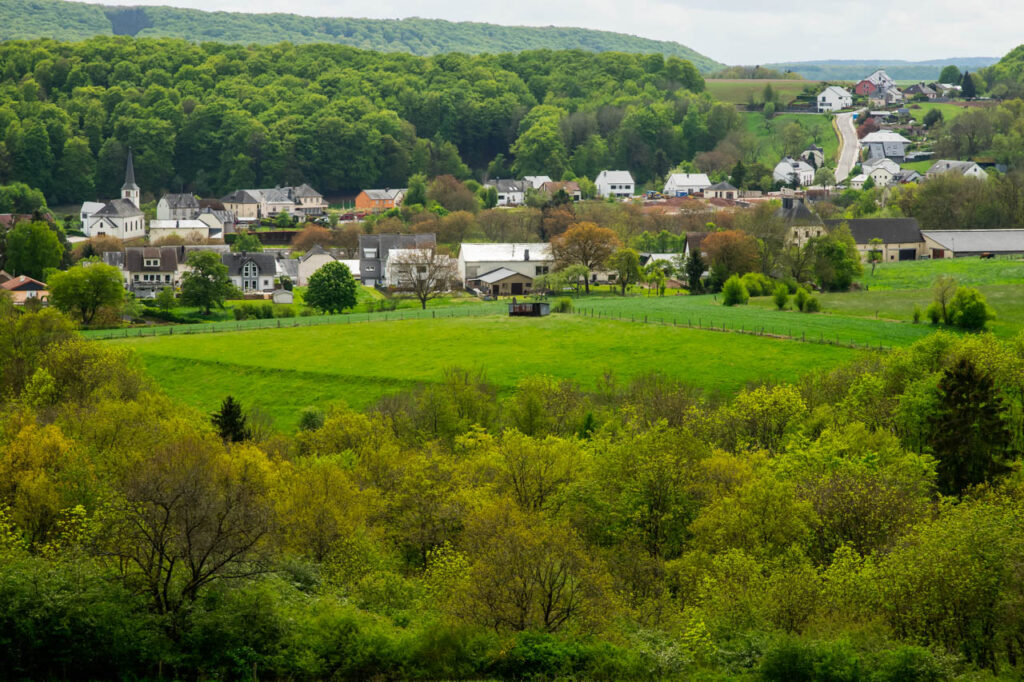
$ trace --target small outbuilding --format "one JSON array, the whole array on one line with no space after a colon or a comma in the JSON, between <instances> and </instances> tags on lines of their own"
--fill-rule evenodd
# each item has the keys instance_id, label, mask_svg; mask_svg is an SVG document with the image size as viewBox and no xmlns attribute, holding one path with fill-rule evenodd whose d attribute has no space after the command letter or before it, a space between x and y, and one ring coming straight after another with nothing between
<instances>
[{"instance_id":1,"label":"small outbuilding","mask_svg":"<svg viewBox=\"0 0 1024 682\"><path fill-rule=\"evenodd\" d=\"M509 316L528 316L535 317L546 316L550 314L550 303L546 302L527 302L521 303L515 302L508 305Z\"/></svg>"},{"instance_id":2,"label":"small outbuilding","mask_svg":"<svg viewBox=\"0 0 1024 682\"><path fill-rule=\"evenodd\" d=\"M515 296L529 293L532 287L533 278L510 269L502 267L477 277L481 289L495 298L502 296Z\"/></svg>"},{"instance_id":3,"label":"small outbuilding","mask_svg":"<svg viewBox=\"0 0 1024 682\"><path fill-rule=\"evenodd\" d=\"M277 289L272 292L271 296L273 304L292 304L294 300L294 295L291 290L283 289Z\"/></svg>"}]
</instances>

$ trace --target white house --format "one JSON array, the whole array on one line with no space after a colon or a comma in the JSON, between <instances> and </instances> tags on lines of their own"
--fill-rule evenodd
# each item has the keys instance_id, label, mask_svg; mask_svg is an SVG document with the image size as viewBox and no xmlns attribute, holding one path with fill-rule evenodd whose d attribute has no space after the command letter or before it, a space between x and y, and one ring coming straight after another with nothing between
<instances>
[{"instance_id":1,"label":"white house","mask_svg":"<svg viewBox=\"0 0 1024 682\"><path fill-rule=\"evenodd\" d=\"M835 86L830 86L817 95L817 111L821 113L839 110L852 107L853 99L853 95L841 87Z\"/></svg>"},{"instance_id":2,"label":"white house","mask_svg":"<svg viewBox=\"0 0 1024 682\"><path fill-rule=\"evenodd\" d=\"M208 239L212 237L210 226L206 222L196 219L184 219L180 220L172 219L162 220L157 219L149 221L149 236L151 244L167 236L176 236L189 240Z\"/></svg>"},{"instance_id":3,"label":"white house","mask_svg":"<svg viewBox=\"0 0 1024 682\"><path fill-rule=\"evenodd\" d=\"M816 169L821 168L825 165L825 157L823 148L817 145L812 143L805 150L800 153L800 159L804 161Z\"/></svg>"},{"instance_id":4,"label":"white house","mask_svg":"<svg viewBox=\"0 0 1024 682\"><path fill-rule=\"evenodd\" d=\"M706 174L675 173L670 175L664 187L663 192L666 196L674 197L687 195L702 191L711 186L711 182Z\"/></svg>"},{"instance_id":5,"label":"white house","mask_svg":"<svg viewBox=\"0 0 1024 682\"><path fill-rule=\"evenodd\" d=\"M941 160L934 162L925 175L928 179L943 174L952 172L966 176L984 180L988 180L988 175L984 169L976 163L969 161L945 160Z\"/></svg>"},{"instance_id":6,"label":"white house","mask_svg":"<svg viewBox=\"0 0 1024 682\"><path fill-rule=\"evenodd\" d=\"M525 176L523 180L528 183L533 189L540 190L544 184L552 181L551 177L544 175L538 176Z\"/></svg>"},{"instance_id":7,"label":"white house","mask_svg":"<svg viewBox=\"0 0 1024 682\"><path fill-rule=\"evenodd\" d=\"M549 243L544 242L534 243L461 243L457 264L458 276L466 286L475 287L481 276L503 268L530 278L550 273L554 262Z\"/></svg>"},{"instance_id":8,"label":"white house","mask_svg":"<svg viewBox=\"0 0 1024 682\"><path fill-rule=\"evenodd\" d=\"M201 208L195 196L190 193L182 194L166 194L158 201L156 209L156 219L164 221L173 220L187 220L195 218Z\"/></svg>"},{"instance_id":9,"label":"white house","mask_svg":"<svg viewBox=\"0 0 1024 682\"><path fill-rule=\"evenodd\" d=\"M883 130L870 133L861 139L861 144L867 151L867 159L884 158L889 158L901 164L906 157L906 147L911 141L896 132Z\"/></svg>"},{"instance_id":10,"label":"white house","mask_svg":"<svg viewBox=\"0 0 1024 682\"><path fill-rule=\"evenodd\" d=\"M83 223L83 232L90 237L99 236L111 236L123 240L145 237L145 216L140 207L140 189L135 180L132 155L129 150L126 166L125 181L122 187L121 198L109 201L88 216L88 222ZM82 212L85 213L85 205Z\"/></svg>"},{"instance_id":11,"label":"white house","mask_svg":"<svg viewBox=\"0 0 1024 682\"><path fill-rule=\"evenodd\" d=\"M485 186L494 187L497 193L497 206L515 206L523 204L525 200L525 194L527 186L533 186L525 180L498 179L486 181Z\"/></svg>"},{"instance_id":12,"label":"white house","mask_svg":"<svg viewBox=\"0 0 1024 682\"><path fill-rule=\"evenodd\" d=\"M80 219L83 231L88 237L90 234L88 230L91 223L91 219L94 214L105 206L105 203L101 202L84 202L80 210Z\"/></svg>"},{"instance_id":13,"label":"white house","mask_svg":"<svg viewBox=\"0 0 1024 682\"><path fill-rule=\"evenodd\" d=\"M893 160L886 158L876 158L862 163L862 169L865 183L869 177L874 181L874 185L878 187L885 187L896 183L901 170L900 166Z\"/></svg>"},{"instance_id":14,"label":"white house","mask_svg":"<svg viewBox=\"0 0 1024 682\"><path fill-rule=\"evenodd\" d=\"M455 270L452 258L446 254L437 253L433 248L411 248L407 249L392 249L384 266L386 286L397 288L407 287L416 282L428 282L431 287L441 284L450 285Z\"/></svg>"},{"instance_id":15,"label":"white house","mask_svg":"<svg viewBox=\"0 0 1024 682\"><path fill-rule=\"evenodd\" d=\"M597 195L603 198L610 196L625 198L632 197L634 193L635 183L633 178L629 171L609 170L604 170L600 172L595 181Z\"/></svg>"},{"instance_id":16,"label":"white house","mask_svg":"<svg viewBox=\"0 0 1024 682\"><path fill-rule=\"evenodd\" d=\"M773 178L776 182L780 182L786 184L791 184L795 181L799 186L807 186L813 183L815 169L803 160L790 157L784 157L776 166L773 172Z\"/></svg>"}]
</instances>

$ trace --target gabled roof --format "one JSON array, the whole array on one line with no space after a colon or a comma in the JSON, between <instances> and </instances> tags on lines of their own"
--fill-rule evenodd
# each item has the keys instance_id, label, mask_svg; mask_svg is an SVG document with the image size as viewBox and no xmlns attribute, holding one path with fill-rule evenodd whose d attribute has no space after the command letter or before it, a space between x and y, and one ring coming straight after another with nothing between
<instances>
[{"instance_id":1,"label":"gabled roof","mask_svg":"<svg viewBox=\"0 0 1024 682\"><path fill-rule=\"evenodd\" d=\"M170 209L199 209L199 202L195 196L190 193L181 193L177 194L166 194L161 198L161 202L165 202Z\"/></svg>"},{"instance_id":2,"label":"gabled roof","mask_svg":"<svg viewBox=\"0 0 1024 682\"><path fill-rule=\"evenodd\" d=\"M926 175L934 175L949 172L955 172L960 174L964 174L978 164L972 161L948 160L937 160L927 171Z\"/></svg>"},{"instance_id":3,"label":"gabled roof","mask_svg":"<svg viewBox=\"0 0 1024 682\"><path fill-rule=\"evenodd\" d=\"M163 246L159 247L127 247L124 252L120 252L123 256L120 263L116 263L111 259L104 258L108 264L122 266L126 272L173 272L177 270L179 265L184 262L184 249L177 246ZM146 266L144 261L156 259L160 261L158 266Z\"/></svg>"},{"instance_id":4,"label":"gabled roof","mask_svg":"<svg viewBox=\"0 0 1024 682\"><path fill-rule=\"evenodd\" d=\"M367 189L362 191L372 200L379 200L386 201L397 200L399 196L404 195L406 190L401 188L397 189Z\"/></svg>"},{"instance_id":5,"label":"gabled roof","mask_svg":"<svg viewBox=\"0 0 1024 682\"><path fill-rule=\"evenodd\" d=\"M228 267L229 272L229 276L240 276L243 265L247 262L251 261L256 264L261 275L274 274L277 270L276 258L273 254L241 252L229 252L221 254L221 262Z\"/></svg>"},{"instance_id":6,"label":"gabled roof","mask_svg":"<svg viewBox=\"0 0 1024 682\"><path fill-rule=\"evenodd\" d=\"M819 97L829 94L833 95L837 97L848 98L852 98L851 94L843 88L834 85L826 87L820 94L819 92Z\"/></svg>"},{"instance_id":7,"label":"gabled roof","mask_svg":"<svg viewBox=\"0 0 1024 682\"><path fill-rule=\"evenodd\" d=\"M485 184L485 186L495 187L496 190L501 193L516 192L525 192L528 183L524 180L506 179L497 179L493 180L488 180Z\"/></svg>"},{"instance_id":8,"label":"gabled roof","mask_svg":"<svg viewBox=\"0 0 1024 682\"><path fill-rule=\"evenodd\" d=\"M84 202L80 210L80 214L84 214L90 216L104 207L106 203L100 202Z\"/></svg>"},{"instance_id":9,"label":"gabled roof","mask_svg":"<svg viewBox=\"0 0 1024 682\"><path fill-rule=\"evenodd\" d=\"M786 172L787 168L788 168L790 172L813 172L815 169L802 159L795 159L791 157L784 157L777 165L775 169L776 172L780 172L780 167L782 167L781 172Z\"/></svg>"},{"instance_id":10,"label":"gabled roof","mask_svg":"<svg viewBox=\"0 0 1024 682\"><path fill-rule=\"evenodd\" d=\"M856 243L864 245L870 244L872 239L879 238L885 243L916 243L922 241L921 231L918 222L915 218L878 218L871 219L828 220L824 222L830 230L844 223L848 225Z\"/></svg>"},{"instance_id":11,"label":"gabled roof","mask_svg":"<svg viewBox=\"0 0 1024 682\"><path fill-rule=\"evenodd\" d=\"M821 219L809 209L803 200L793 199L788 207L785 205L781 206L776 210L775 215L784 220L791 225L822 225Z\"/></svg>"},{"instance_id":12,"label":"gabled roof","mask_svg":"<svg viewBox=\"0 0 1024 682\"><path fill-rule=\"evenodd\" d=\"M306 197L322 197L322 195L307 184L304 183L292 189L292 193L295 198Z\"/></svg>"},{"instance_id":13,"label":"gabled roof","mask_svg":"<svg viewBox=\"0 0 1024 682\"><path fill-rule=\"evenodd\" d=\"M46 290L46 284L27 276L21 275L4 282L0 283L0 287L8 291L41 291Z\"/></svg>"},{"instance_id":14,"label":"gabled roof","mask_svg":"<svg viewBox=\"0 0 1024 682\"><path fill-rule=\"evenodd\" d=\"M491 271L477 277L480 281L490 284L496 283L513 276L526 277L532 279L528 275L524 275L515 271L503 267Z\"/></svg>"},{"instance_id":15,"label":"gabled roof","mask_svg":"<svg viewBox=\"0 0 1024 682\"><path fill-rule=\"evenodd\" d=\"M900 171L900 166L893 160L886 158L877 158L866 161L862 163L862 169L866 175L879 168L883 168L894 175L898 174Z\"/></svg>"},{"instance_id":16,"label":"gabled roof","mask_svg":"<svg viewBox=\"0 0 1024 682\"><path fill-rule=\"evenodd\" d=\"M545 242L535 243L461 243L460 252L462 259L467 262L499 262L548 261L552 260L550 244Z\"/></svg>"},{"instance_id":17,"label":"gabled roof","mask_svg":"<svg viewBox=\"0 0 1024 682\"><path fill-rule=\"evenodd\" d=\"M968 230L930 230L921 232L924 236L946 249L956 252L1024 252L1024 229L972 229Z\"/></svg>"},{"instance_id":18,"label":"gabled roof","mask_svg":"<svg viewBox=\"0 0 1024 682\"><path fill-rule=\"evenodd\" d=\"M339 251L332 249L326 249L318 244L313 244L315 245L298 259L303 262L314 256L321 255L326 255L336 260L341 260Z\"/></svg>"},{"instance_id":19,"label":"gabled roof","mask_svg":"<svg viewBox=\"0 0 1024 682\"><path fill-rule=\"evenodd\" d=\"M738 189L729 183L724 181L715 184L705 189L716 191L735 191Z\"/></svg>"},{"instance_id":20,"label":"gabled roof","mask_svg":"<svg viewBox=\"0 0 1024 682\"><path fill-rule=\"evenodd\" d=\"M251 193L249 190L237 190L222 197L221 201L222 203L243 204L255 204L259 203L259 198Z\"/></svg>"},{"instance_id":21,"label":"gabled roof","mask_svg":"<svg viewBox=\"0 0 1024 682\"><path fill-rule=\"evenodd\" d=\"M674 173L669 176L666 182L666 187L670 184L689 186L709 187L711 183L706 173Z\"/></svg>"},{"instance_id":22,"label":"gabled roof","mask_svg":"<svg viewBox=\"0 0 1024 682\"><path fill-rule=\"evenodd\" d=\"M622 184L633 184L634 180L630 172L623 170L602 170L598 176L598 180L602 180L609 183Z\"/></svg>"},{"instance_id":23,"label":"gabled roof","mask_svg":"<svg viewBox=\"0 0 1024 682\"><path fill-rule=\"evenodd\" d=\"M158 229L205 230L210 228L207 224L197 219L170 219L160 220L154 219L148 222L150 229Z\"/></svg>"},{"instance_id":24,"label":"gabled roof","mask_svg":"<svg viewBox=\"0 0 1024 682\"><path fill-rule=\"evenodd\" d=\"M115 199L106 203L103 208L92 215L99 217L132 217L144 215L142 211L129 200L125 199Z\"/></svg>"},{"instance_id":25,"label":"gabled roof","mask_svg":"<svg viewBox=\"0 0 1024 682\"><path fill-rule=\"evenodd\" d=\"M542 190L556 195L558 191L563 190L570 195L577 193L581 191L579 184L574 181L553 181L544 183L541 187Z\"/></svg>"},{"instance_id":26,"label":"gabled roof","mask_svg":"<svg viewBox=\"0 0 1024 682\"><path fill-rule=\"evenodd\" d=\"M908 144L911 142L901 135L892 131L875 131L865 136L861 141L863 143L883 143L900 142Z\"/></svg>"}]
</instances>

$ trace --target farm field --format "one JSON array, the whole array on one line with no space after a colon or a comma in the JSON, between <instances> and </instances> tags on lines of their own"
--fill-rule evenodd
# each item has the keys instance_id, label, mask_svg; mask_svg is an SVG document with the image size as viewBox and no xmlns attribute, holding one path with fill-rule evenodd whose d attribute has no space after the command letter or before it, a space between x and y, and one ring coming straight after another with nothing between
<instances>
[{"instance_id":1,"label":"farm field","mask_svg":"<svg viewBox=\"0 0 1024 682\"><path fill-rule=\"evenodd\" d=\"M832 345L808 344L754 336L591 319L576 315L554 315L544 318L512 318L493 314L486 317L410 320L364 324L257 330L251 332L153 337L110 341L135 348L150 373L169 395L208 413L228 394L269 413L279 428L293 429L302 407L342 400L354 407L364 408L386 394L439 379L447 367L482 369L488 379L507 394L522 377L540 374L576 380L585 388L594 388L596 379L608 372L622 380L653 372L665 373L711 392L732 393L748 383L760 380L791 380L811 370L840 364L864 352Z\"/></svg>"},{"instance_id":2,"label":"farm field","mask_svg":"<svg viewBox=\"0 0 1024 682\"><path fill-rule=\"evenodd\" d=\"M961 285L972 286L1007 284L1024 285L1024 259L999 258L986 260L978 258L924 260L880 264L872 276L870 266L864 265L864 271L857 281L861 286L872 290L879 289L918 289L931 287L937 277L944 274L953 276Z\"/></svg>"},{"instance_id":3,"label":"farm field","mask_svg":"<svg viewBox=\"0 0 1024 682\"><path fill-rule=\"evenodd\" d=\"M923 123L924 118L930 110L937 109L942 112L944 121L951 121L968 107L961 103L945 102L915 102L908 105L913 119L919 123Z\"/></svg>"},{"instance_id":4,"label":"farm field","mask_svg":"<svg viewBox=\"0 0 1024 682\"><path fill-rule=\"evenodd\" d=\"M839 140L826 114L780 114L773 117L767 125L764 116L757 112L740 112L746 130L758 138L760 145L758 161L772 169L784 154L782 143L781 130L790 123L796 122L802 125L808 132L809 141L814 141L822 148L830 166L835 164L838 152Z\"/></svg>"},{"instance_id":5,"label":"farm field","mask_svg":"<svg viewBox=\"0 0 1024 682\"><path fill-rule=\"evenodd\" d=\"M780 95L781 101L786 102L790 101L802 92L807 86L816 86L818 81L787 79L709 79L705 82L706 91L720 101L743 105L747 104L752 96L757 103L763 100L763 92L766 85L770 84L774 91Z\"/></svg>"}]
</instances>

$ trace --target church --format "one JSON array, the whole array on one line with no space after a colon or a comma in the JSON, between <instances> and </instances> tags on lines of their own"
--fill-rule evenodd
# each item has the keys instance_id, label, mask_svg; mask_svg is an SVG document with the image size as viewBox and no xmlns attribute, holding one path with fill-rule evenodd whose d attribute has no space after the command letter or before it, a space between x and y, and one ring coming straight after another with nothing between
<instances>
[{"instance_id":1,"label":"church","mask_svg":"<svg viewBox=\"0 0 1024 682\"><path fill-rule=\"evenodd\" d=\"M146 233L144 214L140 207L140 189L135 180L132 154L129 149L124 184L121 190L121 198L108 201L92 213L83 208L82 214L84 234L89 237L109 236L124 240L129 240L144 237Z\"/></svg>"}]
</instances>

